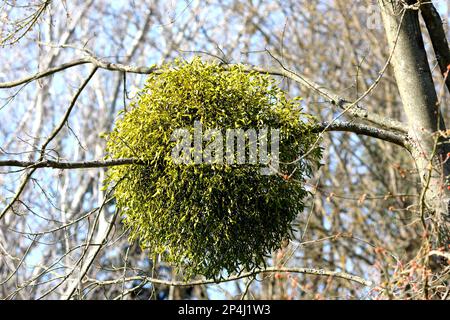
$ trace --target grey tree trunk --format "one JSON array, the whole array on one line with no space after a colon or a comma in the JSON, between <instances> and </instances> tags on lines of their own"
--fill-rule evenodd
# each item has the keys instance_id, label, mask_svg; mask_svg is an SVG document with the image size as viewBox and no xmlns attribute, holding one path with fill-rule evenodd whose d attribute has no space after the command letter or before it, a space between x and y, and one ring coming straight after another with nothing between
<instances>
[{"instance_id":1,"label":"grey tree trunk","mask_svg":"<svg viewBox=\"0 0 450 320\"><path fill-rule=\"evenodd\" d=\"M419 22L418 10L413 8L407 8L398 1L378 0L385 30L392 56L391 64L393 68L399 92L408 123L408 130L410 141L410 150L416 164L420 177L423 195L419 204L419 211L425 224L425 214L431 214L432 220L432 235L438 246L449 245L449 194L447 179L450 172L450 162L445 160L449 151L448 139L438 132L445 130L445 124L440 112L438 97L427 58Z\"/></svg>"}]
</instances>

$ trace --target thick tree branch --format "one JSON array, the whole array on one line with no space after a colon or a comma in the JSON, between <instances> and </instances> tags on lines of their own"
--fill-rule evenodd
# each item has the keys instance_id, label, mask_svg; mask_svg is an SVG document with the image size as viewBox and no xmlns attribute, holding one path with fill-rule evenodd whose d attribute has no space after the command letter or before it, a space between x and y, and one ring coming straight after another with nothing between
<instances>
[{"instance_id":1,"label":"thick tree branch","mask_svg":"<svg viewBox=\"0 0 450 320\"><path fill-rule=\"evenodd\" d=\"M446 74L448 71L447 67L450 65L450 51L445 31L443 27L443 23L438 12L431 1L425 3L421 5L421 14L425 22L432 44L439 67L442 75ZM450 91L450 77L446 77L446 86Z\"/></svg>"},{"instance_id":2,"label":"thick tree branch","mask_svg":"<svg viewBox=\"0 0 450 320\"><path fill-rule=\"evenodd\" d=\"M350 132L379 139L396 144L403 147L408 149L407 137L403 134L386 130L357 123L336 121L330 124L327 122L323 122L318 125L316 131L333 131Z\"/></svg>"},{"instance_id":3,"label":"thick tree branch","mask_svg":"<svg viewBox=\"0 0 450 320\"><path fill-rule=\"evenodd\" d=\"M408 121L408 131L411 143L411 153L416 165L424 192L425 199L430 215L431 227L438 231L433 233L434 240L440 246L447 247L450 243L450 216L449 212L450 192L447 179L450 175L450 162L445 160L449 152L448 139L437 132L446 130L445 122L440 109L440 105L429 62L421 30L418 10L421 3L413 0L407 2L401 1L378 0L388 43L391 50L395 47L393 52L392 63L393 70L404 111ZM439 43L446 43L445 33ZM428 228L427 222L423 227ZM436 38L436 34L430 35Z\"/></svg>"},{"instance_id":4,"label":"thick tree branch","mask_svg":"<svg viewBox=\"0 0 450 320\"><path fill-rule=\"evenodd\" d=\"M273 68L265 69L257 67L248 66L248 70L254 70L260 72L265 72L273 75L284 76L302 85L306 86L319 95L324 98L330 103L338 107L342 110L347 110L346 112L353 117L361 119L388 130L394 130L399 132L406 133L407 131L404 124L396 120L370 112L358 105L352 105L352 102L346 100L332 91L304 76L282 68Z\"/></svg>"}]
</instances>

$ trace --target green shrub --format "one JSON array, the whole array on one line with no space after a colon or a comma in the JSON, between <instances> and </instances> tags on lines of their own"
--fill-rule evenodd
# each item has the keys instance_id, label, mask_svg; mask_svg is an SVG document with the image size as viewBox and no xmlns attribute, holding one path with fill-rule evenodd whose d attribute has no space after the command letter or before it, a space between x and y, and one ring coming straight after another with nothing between
<instances>
[{"instance_id":1,"label":"green shrub","mask_svg":"<svg viewBox=\"0 0 450 320\"><path fill-rule=\"evenodd\" d=\"M251 270L262 266L268 254L279 247L282 241L292 237L292 221L304 208L305 182L322 156L317 134L313 133L314 118L302 113L296 100L290 100L269 75L245 71L242 66L222 66L195 58L192 62L179 61L163 66L160 72L150 75L144 87L130 107L116 123L115 128L107 137L107 157L112 159L123 158L135 158L145 161L146 165L138 164L111 167L107 174L107 185L117 184L114 192L117 206L124 215L124 225L130 229L131 240L139 240L142 247L162 256L164 260L184 271L186 277L200 274L210 278L216 278L245 269ZM264 164L177 164L171 156L172 150L177 143L170 138L176 128L187 128L192 133L194 121L200 121L204 128L243 128L280 128L280 163L279 174L262 175L260 171Z\"/></svg>"}]
</instances>

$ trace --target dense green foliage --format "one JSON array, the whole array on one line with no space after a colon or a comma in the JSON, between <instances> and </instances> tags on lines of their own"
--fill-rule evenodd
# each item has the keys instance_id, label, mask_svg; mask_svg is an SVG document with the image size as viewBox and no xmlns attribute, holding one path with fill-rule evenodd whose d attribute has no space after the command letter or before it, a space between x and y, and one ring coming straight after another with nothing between
<instances>
[{"instance_id":1,"label":"dense green foliage","mask_svg":"<svg viewBox=\"0 0 450 320\"><path fill-rule=\"evenodd\" d=\"M176 61L173 65L162 66L161 72L150 75L144 87L127 112L123 112L114 129L107 137L107 152L109 158L138 158L145 161L147 165L134 164L111 167L108 171L107 185L116 183L115 192L117 206L124 213L124 224L130 229L131 239L138 239L141 245L184 271L187 277L198 274L216 278L222 276L224 270L228 273L261 267L268 254L279 247L282 241L292 237L292 221L304 208L305 182L321 157L317 134L313 133L314 119L302 113L297 100L290 100L270 76L253 72L245 72L242 66L227 67L195 59L191 62ZM200 121L204 128L279 128L281 132L280 149L280 174L262 175L259 164L176 164L170 154L177 141L171 141L171 135L176 128L188 128L192 133L194 120Z\"/></svg>"}]
</instances>

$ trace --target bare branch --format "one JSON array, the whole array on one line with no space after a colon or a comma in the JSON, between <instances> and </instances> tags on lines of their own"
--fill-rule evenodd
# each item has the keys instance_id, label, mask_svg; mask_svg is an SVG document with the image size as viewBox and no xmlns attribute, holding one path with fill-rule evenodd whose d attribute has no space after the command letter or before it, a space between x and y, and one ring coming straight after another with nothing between
<instances>
[{"instance_id":1,"label":"bare branch","mask_svg":"<svg viewBox=\"0 0 450 320\"><path fill-rule=\"evenodd\" d=\"M327 122L323 122L317 126L317 131L323 131L321 130L332 131L339 131L356 133L356 134L368 136L379 139L396 144L405 148L408 148L407 137L402 134L378 128L356 123L348 122L342 122L338 121L330 124Z\"/></svg>"},{"instance_id":2,"label":"bare branch","mask_svg":"<svg viewBox=\"0 0 450 320\"><path fill-rule=\"evenodd\" d=\"M36 73L33 75L26 76L20 79L13 81L0 83L0 88L11 88L31 82L45 77L50 76L56 73L72 67L84 64L91 63L90 59L77 59L79 60L74 60L70 62L62 64L58 66L50 68L44 71Z\"/></svg>"},{"instance_id":3,"label":"bare branch","mask_svg":"<svg viewBox=\"0 0 450 320\"><path fill-rule=\"evenodd\" d=\"M181 287L220 283L233 281L258 275L268 273L296 273L339 278L355 282L365 286L372 287L372 282L348 273L328 270L308 268L286 268L270 267L265 269L259 269L249 272L219 280L210 279L204 280L199 280L187 282L174 281L170 281L143 276L139 276L109 280L100 281L100 280L89 279L90 282L94 282L98 285L110 285L125 281L129 281L140 280L152 283L173 286L181 286Z\"/></svg>"},{"instance_id":4,"label":"bare branch","mask_svg":"<svg viewBox=\"0 0 450 320\"><path fill-rule=\"evenodd\" d=\"M65 124L69 117L79 97L82 92L94 75L97 70L97 67L94 67L91 71L89 75L82 84L77 91L72 99L70 104L58 126L54 129L42 146L40 151L39 162L44 160L45 152L46 148L50 142L54 139L61 130ZM35 172L36 168L32 168L23 178L22 181L13 198L4 208L0 213L0 221L7 212L20 197L33 173Z\"/></svg>"},{"instance_id":5,"label":"bare branch","mask_svg":"<svg viewBox=\"0 0 450 320\"><path fill-rule=\"evenodd\" d=\"M249 65L245 65L245 70L249 72L254 71L263 73L267 73L274 76L282 76L290 79L302 85L306 86L324 98L330 103L344 110L348 109L347 111L351 116L362 119L385 129L406 133L405 125L400 122L368 111L358 105L354 105L330 90L325 88L304 76L282 68L263 68ZM90 54L89 56L83 59L78 59L33 75L27 76L19 80L8 82L0 83L0 88L11 88L23 84L48 76L65 69L80 65L90 63L99 68L114 71L142 74L159 73L160 71L157 66L146 67L126 65L118 63L109 62L94 56ZM225 67L232 67L234 64L229 64Z\"/></svg>"},{"instance_id":6,"label":"bare branch","mask_svg":"<svg viewBox=\"0 0 450 320\"><path fill-rule=\"evenodd\" d=\"M120 159L103 160L81 161L75 161L71 162L67 161L48 160L34 161L8 160L0 160L0 167L20 167L30 169L44 168L63 169L77 169L100 168L114 166L135 164L142 165L146 165L146 162L142 160L133 158L124 158ZM407 140L406 136L381 129L360 124L348 122L337 122L330 124L327 122L322 122L316 126L315 131L318 132L327 131L350 132L379 139L396 144L405 148L408 148Z\"/></svg>"},{"instance_id":7,"label":"bare branch","mask_svg":"<svg viewBox=\"0 0 450 320\"><path fill-rule=\"evenodd\" d=\"M0 166L20 167L27 168L43 168L66 169L77 169L100 168L112 166L132 164L144 164L146 163L139 160L128 158L124 159L104 160L82 161L78 161L70 162L50 160L36 161L5 160L0 160Z\"/></svg>"}]
</instances>

